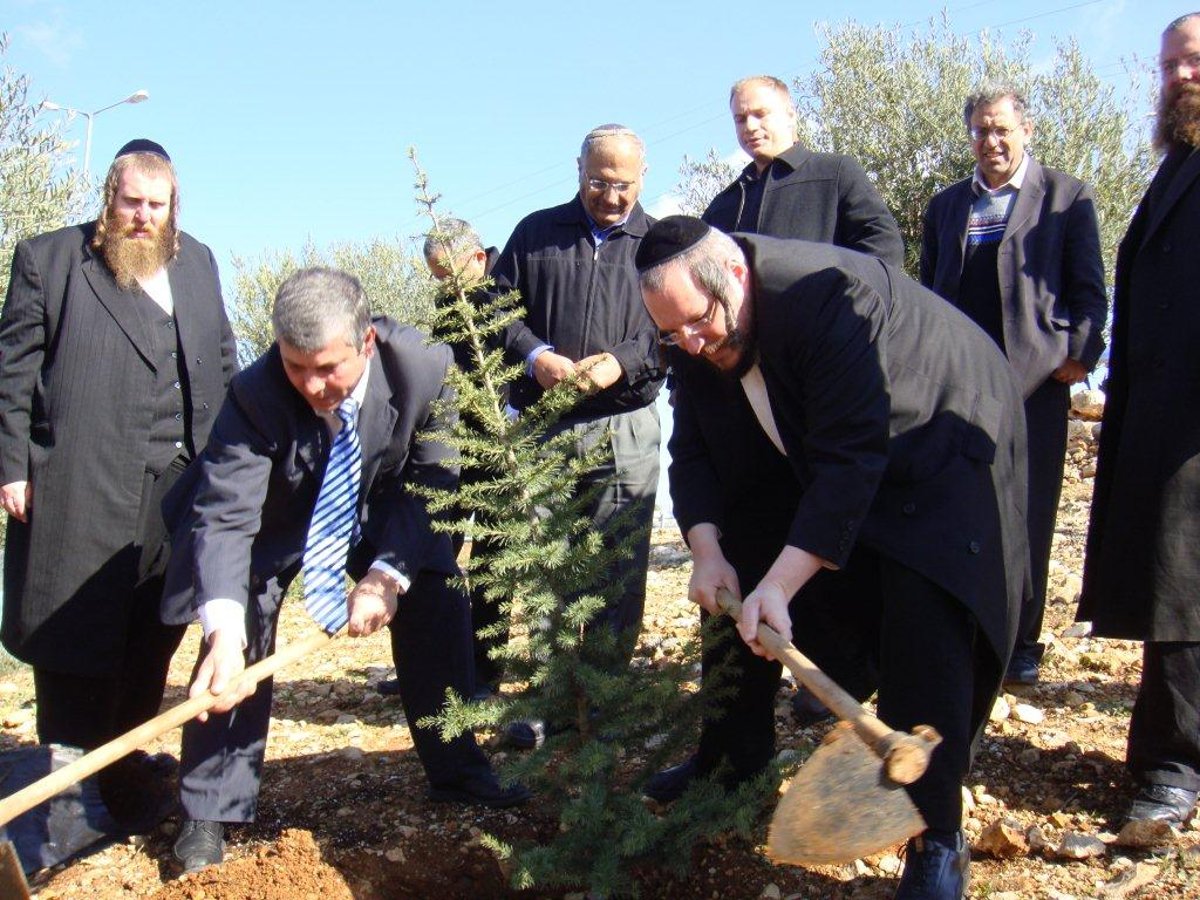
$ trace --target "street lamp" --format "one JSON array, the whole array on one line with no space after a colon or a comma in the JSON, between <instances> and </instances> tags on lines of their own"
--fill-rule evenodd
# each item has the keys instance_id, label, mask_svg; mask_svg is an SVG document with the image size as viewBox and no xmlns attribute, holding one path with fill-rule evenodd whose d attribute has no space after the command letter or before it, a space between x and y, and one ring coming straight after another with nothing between
<instances>
[{"instance_id":1,"label":"street lamp","mask_svg":"<svg viewBox=\"0 0 1200 900\"><path fill-rule=\"evenodd\" d=\"M80 115L84 116L87 121L83 167L85 176L90 180L90 158L93 122L94 117L103 112L124 104L137 104L149 99L149 92L142 89L121 100L91 112L63 106L45 99L40 106L41 110L66 112L69 116Z\"/></svg>"}]
</instances>

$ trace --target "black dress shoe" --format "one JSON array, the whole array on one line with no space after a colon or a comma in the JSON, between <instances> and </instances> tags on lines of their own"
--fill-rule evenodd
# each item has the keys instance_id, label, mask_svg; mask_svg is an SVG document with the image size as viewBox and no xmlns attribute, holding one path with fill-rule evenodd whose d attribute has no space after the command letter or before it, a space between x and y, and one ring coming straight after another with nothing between
<instances>
[{"instance_id":1,"label":"black dress shoe","mask_svg":"<svg viewBox=\"0 0 1200 900\"><path fill-rule=\"evenodd\" d=\"M684 762L655 773L645 783L642 793L659 803L665 804L677 800L701 774L694 755Z\"/></svg>"},{"instance_id":2,"label":"black dress shoe","mask_svg":"<svg viewBox=\"0 0 1200 900\"><path fill-rule=\"evenodd\" d=\"M506 808L526 803L532 796L532 792L521 783L513 783L506 787L501 785L492 772L481 775L472 776L459 781L430 787L428 794L429 799L436 802L457 802L490 808Z\"/></svg>"},{"instance_id":3,"label":"black dress shoe","mask_svg":"<svg viewBox=\"0 0 1200 900\"><path fill-rule=\"evenodd\" d=\"M1008 666L1003 681L1004 686L1031 686L1037 684L1039 679L1039 663L1031 657L1020 655L1014 655Z\"/></svg>"},{"instance_id":4,"label":"black dress shoe","mask_svg":"<svg viewBox=\"0 0 1200 900\"><path fill-rule=\"evenodd\" d=\"M834 714L813 694L801 684L791 699L793 714L797 726L803 728L818 724L824 721L834 718Z\"/></svg>"},{"instance_id":5,"label":"black dress shoe","mask_svg":"<svg viewBox=\"0 0 1200 900\"><path fill-rule=\"evenodd\" d=\"M967 889L970 852L962 831L947 833L928 830L922 834L909 840L906 849L904 870L893 900L962 900Z\"/></svg>"},{"instance_id":6,"label":"black dress shoe","mask_svg":"<svg viewBox=\"0 0 1200 900\"><path fill-rule=\"evenodd\" d=\"M1125 823L1137 820L1163 820L1176 827L1182 826L1189 816L1197 801L1197 792L1188 789L1158 784L1143 784L1134 798L1125 816Z\"/></svg>"},{"instance_id":7,"label":"black dress shoe","mask_svg":"<svg viewBox=\"0 0 1200 900\"><path fill-rule=\"evenodd\" d=\"M184 873L195 872L207 866L218 864L223 861L225 844L223 838L224 829L222 823L218 822L198 820L188 820L183 822L173 850L175 858L181 865Z\"/></svg>"},{"instance_id":8,"label":"black dress shoe","mask_svg":"<svg viewBox=\"0 0 1200 900\"><path fill-rule=\"evenodd\" d=\"M381 696L398 696L400 693L400 682L398 678L391 678L382 681L377 684L376 689Z\"/></svg>"}]
</instances>

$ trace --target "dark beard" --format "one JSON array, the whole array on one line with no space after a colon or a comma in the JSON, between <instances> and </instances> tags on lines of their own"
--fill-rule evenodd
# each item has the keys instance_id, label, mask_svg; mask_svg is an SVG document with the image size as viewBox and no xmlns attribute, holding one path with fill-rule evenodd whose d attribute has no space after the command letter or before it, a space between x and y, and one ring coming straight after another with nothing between
<instances>
[{"instance_id":1,"label":"dark beard","mask_svg":"<svg viewBox=\"0 0 1200 900\"><path fill-rule=\"evenodd\" d=\"M150 278L168 263L171 258L175 241L174 230L169 224L162 227L150 238L133 239L127 236L131 228L121 230L118 224L110 220L104 244L101 249L105 260L119 286L126 291L135 287L140 279Z\"/></svg>"},{"instance_id":2,"label":"dark beard","mask_svg":"<svg viewBox=\"0 0 1200 900\"><path fill-rule=\"evenodd\" d=\"M1200 147L1200 84L1184 83L1170 90L1160 93L1153 145L1161 151L1167 151L1173 144L1181 143L1191 147Z\"/></svg>"}]
</instances>

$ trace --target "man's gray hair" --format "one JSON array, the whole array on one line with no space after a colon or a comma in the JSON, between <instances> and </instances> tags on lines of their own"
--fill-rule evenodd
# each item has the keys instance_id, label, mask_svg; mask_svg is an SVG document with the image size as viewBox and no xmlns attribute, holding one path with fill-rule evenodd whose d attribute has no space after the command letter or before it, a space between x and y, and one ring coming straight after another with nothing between
<instances>
[{"instance_id":1,"label":"man's gray hair","mask_svg":"<svg viewBox=\"0 0 1200 900\"><path fill-rule=\"evenodd\" d=\"M639 280L642 289L657 292L663 290L666 271L673 266L684 267L699 284L716 297L725 296L727 275L724 264L727 259L735 258L745 263L745 256L740 246L728 235L718 229L710 227L708 233L698 243L681 254L640 273Z\"/></svg>"},{"instance_id":2,"label":"man's gray hair","mask_svg":"<svg viewBox=\"0 0 1200 900\"><path fill-rule=\"evenodd\" d=\"M1191 12L1180 16L1169 23L1164 30L1164 35L1169 32L1178 30L1188 21L1195 18L1200 17L1200 12Z\"/></svg>"},{"instance_id":3,"label":"man's gray hair","mask_svg":"<svg viewBox=\"0 0 1200 900\"><path fill-rule=\"evenodd\" d=\"M774 76L765 74L745 77L735 82L730 89L729 102L732 103L738 91L747 86L754 84L761 84L771 88L781 94L791 103L790 89L784 81Z\"/></svg>"},{"instance_id":4,"label":"man's gray hair","mask_svg":"<svg viewBox=\"0 0 1200 900\"><path fill-rule=\"evenodd\" d=\"M603 141L615 138L626 138L635 144L642 160L645 161L645 146L643 140L631 129L620 124L610 123L595 127L584 136L580 151L580 158L584 160L595 146Z\"/></svg>"},{"instance_id":5,"label":"man's gray hair","mask_svg":"<svg viewBox=\"0 0 1200 900\"><path fill-rule=\"evenodd\" d=\"M483 249L482 241L477 233L465 219L447 218L439 221L437 228L426 235L423 247L423 255L426 261L434 261L442 252L447 251L452 255L457 257L464 253Z\"/></svg>"},{"instance_id":6,"label":"man's gray hair","mask_svg":"<svg viewBox=\"0 0 1200 900\"><path fill-rule=\"evenodd\" d=\"M371 320L368 298L358 279L345 271L321 267L300 269L284 281L277 292L272 313L272 324L276 340L284 342L304 353L316 353L339 339L361 352Z\"/></svg>"},{"instance_id":7,"label":"man's gray hair","mask_svg":"<svg viewBox=\"0 0 1200 900\"><path fill-rule=\"evenodd\" d=\"M988 82L977 87L975 91L967 97L963 110L964 121L968 130L972 127L971 122L974 111L978 106L993 104L1005 99L1010 99L1014 110L1019 120L1024 120L1027 107L1026 99L1023 94L1010 84L1002 82Z\"/></svg>"}]
</instances>

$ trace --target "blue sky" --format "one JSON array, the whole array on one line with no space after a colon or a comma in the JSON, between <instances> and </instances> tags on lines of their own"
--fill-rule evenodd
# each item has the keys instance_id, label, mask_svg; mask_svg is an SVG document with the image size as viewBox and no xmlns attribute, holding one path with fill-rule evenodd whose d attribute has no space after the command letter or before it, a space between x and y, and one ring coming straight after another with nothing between
<instances>
[{"instance_id":1,"label":"blue sky","mask_svg":"<svg viewBox=\"0 0 1200 900\"><path fill-rule=\"evenodd\" d=\"M251 257L272 249L418 233L426 228L413 203L407 147L415 146L446 211L474 221L485 240L502 246L516 221L528 211L568 200L575 190L574 160L582 134L596 124L616 120L637 129L648 142L649 170L642 201L654 210L674 186L684 154L702 158L711 147L726 155L737 151L726 104L729 83L748 74L767 72L790 78L810 72L816 58L815 23L835 8L835 20L920 24L943 8L937 2L776 3L757 16L706 0L610 5L555 2L345 3L275 2L122 5L54 0L0 0L0 27L12 40L7 62L32 76L38 97L92 111L146 88L150 101L109 110L95 117L91 169L99 178L118 147L132 136L148 136L164 144L180 169L184 228L213 247L230 283L233 253ZM1154 57L1162 25L1186 9L1162 2L1053 0L994 2L951 0L947 6L954 31L970 35L985 27L1012 36L1025 27L1036 34L1038 53L1051 57L1054 37L1075 36L1102 74L1120 81L1122 56ZM85 121L78 117L69 127L82 163Z\"/></svg>"}]
</instances>

